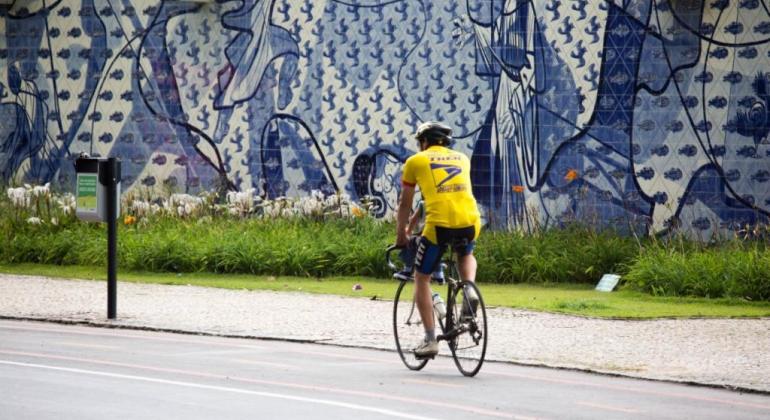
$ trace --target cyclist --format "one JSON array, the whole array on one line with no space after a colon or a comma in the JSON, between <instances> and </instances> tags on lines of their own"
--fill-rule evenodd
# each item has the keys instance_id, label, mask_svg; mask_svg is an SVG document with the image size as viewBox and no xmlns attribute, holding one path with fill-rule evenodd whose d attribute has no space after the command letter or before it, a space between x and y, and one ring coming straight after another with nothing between
<instances>
[{"instance_id":1,"label":"cyclist","mask_svg":"<svg viewBox=\"0 0 770 420\"><path fill-rule=\"evenodd\" d=\"M467 239L467 245L455 250L459 257L459 274L463 280L474 281L477 265L473 252L475 241L480 232L480 215L472 190L470 175L470 162L467 156L451 149L451 128L438 122L425 122L418 127L415 136L421 151L407 159L403 169L401 194L397 216L397 246L407 246L409 233L407 225L416 188L420 188L425 204L426 220L425 227L419 240L415 262L415 298L425 331L425 337L414 350L415 356L419 358L433 357L438 353L430 287L431 274L439 264L447 244L456 239ZM474 308L479 297L465 296Z\"/></svg>"}]
</instances>

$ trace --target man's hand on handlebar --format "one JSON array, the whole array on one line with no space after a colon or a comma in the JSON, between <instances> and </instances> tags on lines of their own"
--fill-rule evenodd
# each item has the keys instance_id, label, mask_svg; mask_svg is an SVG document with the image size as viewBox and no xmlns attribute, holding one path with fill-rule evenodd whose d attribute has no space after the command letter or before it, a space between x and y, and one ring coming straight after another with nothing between
<instances>
[{"instance_id":1,"label":"man's hand on handlebar","mask_svg":"<svg viewBox=\"0 0 770 420\"><path fill-rule=\"evenodd\" d=\"M409 236L406 229L397 232L396 246L401 247L406 247L409 241Z\"/></svg>"}]
</instances>

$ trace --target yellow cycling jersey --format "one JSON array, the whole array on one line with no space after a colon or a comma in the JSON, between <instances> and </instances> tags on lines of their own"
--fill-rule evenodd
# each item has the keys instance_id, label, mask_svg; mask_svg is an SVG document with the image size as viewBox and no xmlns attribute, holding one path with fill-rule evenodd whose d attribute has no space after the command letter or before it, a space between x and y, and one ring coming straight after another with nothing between
<instances>
[{"instance_id":1,"label":"yellow cycling jersey","mask_svg":"<svg viewBox=\"0 0 770 420\"><path fill-rule=\"evenodd\" d=\"M402 180L404 184L412 186L418 185L420 189L425 205L425 228L422 235L433 243L437 243L435 227L460 228L474 226L476 237L480 231L480 216L472 190L470 175L470 161L466 155L441 146L432 146L427 149L414 155L407 160L404 166Z\"/></svg>"}]
</instances>

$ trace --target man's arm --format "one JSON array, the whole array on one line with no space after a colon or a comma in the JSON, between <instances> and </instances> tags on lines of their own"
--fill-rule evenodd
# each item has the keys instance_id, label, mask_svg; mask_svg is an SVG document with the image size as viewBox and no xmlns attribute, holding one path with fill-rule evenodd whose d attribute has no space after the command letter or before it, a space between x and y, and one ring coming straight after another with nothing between
<instances>
[{"instance_id":1,"label":"man's arm","mask_svg":"<svg viewBox=\"0 0 770 420\"><path fill-rule=\"evenodd\" d=\"M409 220L407 228L407 235L408 235L415 231L417 227L420 217L420 212L416 210L411 210L411 215L409 218Z\"/></svg>"},{"instance_id":2,"label":"man's arm","mask_svg":"<svg viewBox=\"0 0 770 420\"><path fill-rule=\"evenodd\" d=\"M407 232L407 224L411 210L416 187L403 183L402 188L397 215L397 232L396 246L406 246L408 241Z\"/></svg>"}]
</instances>

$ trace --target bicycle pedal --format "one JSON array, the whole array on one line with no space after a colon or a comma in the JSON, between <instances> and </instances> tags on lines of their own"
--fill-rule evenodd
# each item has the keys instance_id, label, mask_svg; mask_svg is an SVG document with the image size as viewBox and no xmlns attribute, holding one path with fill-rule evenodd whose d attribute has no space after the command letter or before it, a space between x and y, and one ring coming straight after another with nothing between
<instances>
[{"instance_id":1,"label":"bicycle pedal","mask_svg":"<svg viewBox=\"0 0 770 420\"><path fill-rule=\"evenodd\" d=\"M420 360L434 360L436 356L437 355L429 355L419 356L415 354L415 359Z\"/></svg>"}]
</instances>

